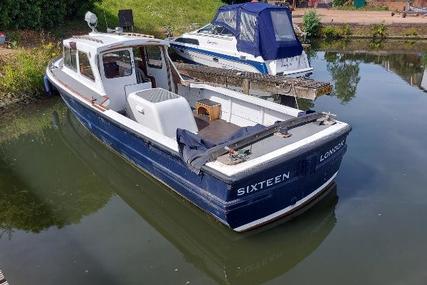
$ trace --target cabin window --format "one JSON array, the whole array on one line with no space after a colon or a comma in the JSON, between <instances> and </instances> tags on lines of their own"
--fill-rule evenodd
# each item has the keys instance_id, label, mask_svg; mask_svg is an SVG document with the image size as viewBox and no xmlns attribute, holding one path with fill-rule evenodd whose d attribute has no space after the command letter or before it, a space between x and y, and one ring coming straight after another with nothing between
<instances>
[{"instance_id":1,"label":"cabin window","mask_svg":"<svg viewBox=\"0 0 427 285\"><path fill-rule=\"evenodd\" d=\"M79 66L80 74L94 81L95 79L94 74L93 74L89 59L88 54L84 53L85 52L78 51L79 62Z\"/></svg>"},{"instance_id":2,"label":"cabin window","mask_svg":"<svg viewBox=\"0 0 427 285\"><path fill-rule=\"evenodd\" d=\"M215 28L215 26L211 24L208 24L208 25L204 27L199 30L198 29L198 33L212 33L214 28Z\"/></svg>"},{"instance_id":3,"label":"cabin window","mask_svg":"<svg viewBox=\"0 0 427 285\"><path fill-rule=\"evenodd\" d=\"M251 14L245 12L241 12L240 34L240 40L251 42L255 42L256 36L256 32L255 34L257 23L257 17Z\"/></svg>"},{"instance_id":4,"label":"cabin window","mask_svg":"<svg viewBox=\"0 0 427 285\"><path fill-rule=\"evenodd\" d=\"M177 41L176 42L186 43L195 45L199 45L199 41L197 39L187 38L179 38L175 40Z\"/></svg>"},{"instance_id":5,"label":"cabin window","mask_svg":"<svg viewBox=\"0 0 427 285\"><path fill-rule=\"evenodd\" d=\"M284 41L295 40L295 36L292 25L286 12L282 11L271 11L271 16L275 34L276 41Z\"/></svg>"},{"instance_id":6,"label":"cabin window","mask_svg":"<svg viewBox=\"0 0 427 285\"><path fill-rule=\"evenodd\" d=\"M77 71L77 50L66 47L64 47L64 65L69 68L75 71Z\"/></svg>"},{"instance_id":7,"label":"cabin window","mask_svg":"<svg viewBox=\"0 0 427 285\"><path fill-rule=\"evenodd\" d=\"M126 50L110 52L103 55L103 60L104 72L107 79L129 76L132 74L132 65L130 52Z\"/></svg>"},{"instance_id":8,"label":"cabin window","mask_svg":"<svg viewBox=\"0 0 427 285\"><path fill-rule=\"evenodd\" d=\"M233 34L228 28L221 26L215 26L215 28L214 28L212 33L216 35L229 36L233 36Z\"/></svg>"},{"instance_id":9,"label":"cabin window","mask_svg":"<svg viewBox=\"0 0 427 285\"><path fill-rule=\"evenodd\" d=\"M231 11L227 11L221 12L219 13L215 21L222 22L230 27L235 30L236 28L236 11L234 10L229 10Z\"/></svg>"},{"instance_id":10,"label":"cabin window","mask_svg":"<svg viewBox=\"0 0 427 285\"><path fill-rule=\"evenodd\" d=\"M156 46L146 46L145 49L146 53L147 61L148 66L161 69L162 67L162 53L160 47Z\"/></svg>"}]
</instances>

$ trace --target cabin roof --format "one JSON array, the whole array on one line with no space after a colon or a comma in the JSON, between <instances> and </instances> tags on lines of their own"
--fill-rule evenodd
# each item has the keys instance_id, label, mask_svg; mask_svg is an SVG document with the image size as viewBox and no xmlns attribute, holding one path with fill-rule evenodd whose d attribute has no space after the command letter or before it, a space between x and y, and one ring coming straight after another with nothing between
<instances>
[{"instance_id":1,"label":"cabin roof","mask_svg":"<svg viewBox=\"0 0 427 285\"><path fill-rule=\"evenodd\" d=\"M165 40L156 39L152 36L142 34L134 33L106 33L92 32L86 35L74 36L71 38L64 40L64 45L69 47L71 42L75 42L78 49L83 51L90 52L100 53L104 51L124 47L146 45L163 45L167 46L168 44Z\"/></svg>"}]
</instances>

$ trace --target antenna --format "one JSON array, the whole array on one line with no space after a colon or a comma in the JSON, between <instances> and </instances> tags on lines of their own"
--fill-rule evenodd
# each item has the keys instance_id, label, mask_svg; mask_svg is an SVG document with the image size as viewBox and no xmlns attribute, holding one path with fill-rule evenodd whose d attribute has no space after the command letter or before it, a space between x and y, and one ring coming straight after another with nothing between
<instances>
[{"instance_id":1,"label":"antenna","mask_svg":"<svg viewBox=\"0 0 427 285\"><path fill-rule=\"evenodd\" d=\"M92 32L97 32L96 28L97 24L97 16L93 13L89 11L87 11L85 15L85 20L90 28L92 29Z\"/></svg>"}]
</instances>

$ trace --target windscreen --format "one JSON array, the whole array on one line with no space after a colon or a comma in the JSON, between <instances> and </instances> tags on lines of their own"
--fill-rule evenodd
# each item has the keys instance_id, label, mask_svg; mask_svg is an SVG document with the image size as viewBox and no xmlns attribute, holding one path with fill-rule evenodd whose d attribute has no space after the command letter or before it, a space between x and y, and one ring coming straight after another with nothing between
<instances>
[{"instance_id":1,"label":"windscreen","mask_svg":"<svg viewBox=\"0 0 427 285\"><path fill-rule=\"evenodd\" d=\"M236 17L237 11L235 10L230 10L228 11L224 11L219 13L215 21L217 22L221 22L227 25L233 29L234 31L236 28Z\"/></svg>"},{"instance_id":2,"label":"windscreen","mask_svg":"<svg viewBox=\"0 0 427 285\"><path fill-rule=\"evenodd\" d=\"M293 30L293 27L286 12L287 11L280 10L282 11L271 11L271 16L275 34L275 37L276 41L291 41L295 40L295 34Z\"/></svg>"}]
</instances>

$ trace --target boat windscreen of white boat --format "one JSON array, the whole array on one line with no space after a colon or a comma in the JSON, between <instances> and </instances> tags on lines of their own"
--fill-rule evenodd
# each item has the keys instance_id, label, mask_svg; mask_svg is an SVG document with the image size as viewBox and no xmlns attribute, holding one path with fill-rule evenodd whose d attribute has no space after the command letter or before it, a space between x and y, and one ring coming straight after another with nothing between
<instances>
[{"instance_id":1,"label":"boat windscreen of white boat","mask_svg":"<svg viewBox=\"0 0 427 285\"><path fill-rule=\"evenodd\" d=\"M297 56L302 54L303 48L295 34L293 27L291 14L289 8L262 3L246 3L242 4L227 5L220 8L211 24L218 26L225 26L237 39L237 49L242 52L246 52L255 56L261 56L265 60L272 60L282 58L287 58Z\"/></svg>"}]
</instances>

